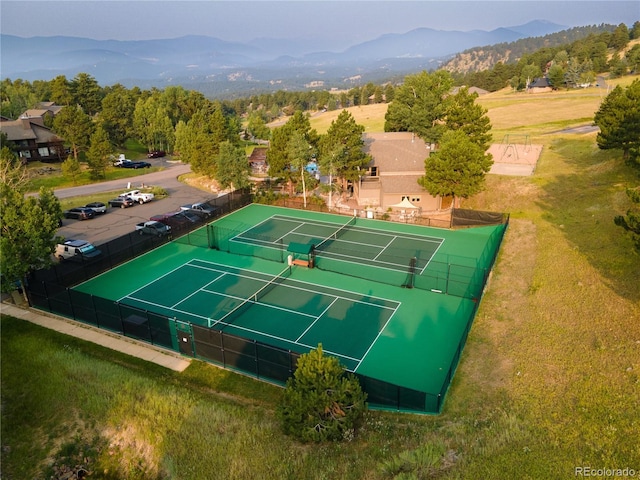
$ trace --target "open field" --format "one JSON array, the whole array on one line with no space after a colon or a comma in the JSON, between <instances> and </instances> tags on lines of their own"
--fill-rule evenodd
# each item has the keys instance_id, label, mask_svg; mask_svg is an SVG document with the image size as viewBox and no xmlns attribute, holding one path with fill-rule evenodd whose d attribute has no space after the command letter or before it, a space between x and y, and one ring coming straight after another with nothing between
<instances>
[{"instance_id":1,"label":"open field","mask_svg":"<svg viewBox=\"0 0 640 480\"><path fill-rule=\"evenodd\" d=\"M495 125L497 142L507 133L524 133L545 146L533 177L488 176L486 191L463 203L463 207L511 212L511 224L441 415L432 417L369 411L363 431L350 442L315 446L300 445L281 435L275 416L280 390L197 361L179 375L128 357L4 317L2 325L2 469L5 478L48 478L52 459L78 463L83 455L93 459L94 478L269 479L361 479L418 478L477 479L575 479L575 467L640 470L640 281L640 257L622 230L611 220L628 209L625 187L638 182L637 172L624 164L619 152L598 150L594 134L565 134L557 130L589 123L601 100L581 92L534 96L498 92L482 98ZM360 122L370 131L385 122L363 107Z\"/></svg>"}]
</instances>

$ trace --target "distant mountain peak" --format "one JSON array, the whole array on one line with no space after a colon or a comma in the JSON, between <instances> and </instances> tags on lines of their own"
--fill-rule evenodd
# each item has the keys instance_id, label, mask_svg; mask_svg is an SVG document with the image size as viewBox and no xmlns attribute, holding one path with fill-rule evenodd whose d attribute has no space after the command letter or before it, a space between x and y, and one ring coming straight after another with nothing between
<instances>
[{"instance_id":1,"label":"distant mountain peak","mask_svg":"<svg viewBox=\"0 0 640 480\"><path fill-rule=\"evenodd\" d=\"M539 20L519 26L499 28L490 32L479 30L469 32L436 30L428 27L420 27L404 33L387 33L368 41L332 52L318 46L311 38L296 40L273 38L255 39L245 43L227 41L219 38L199 35L187 35L175 38L134 41L100 40L63 36L26 38L0 34L2 78L32 80L49 80L59 75L72 78L81 72L90 73L102 85L121 83L126 86L165 87L170 82L187 86L215 81L221 82L233 72L247 72L242 75L231 75L234 80L233 89L241 88L241 78L250 78L252 90L261 87L269 91L273 86L304 89L310 78L322 70L324 85L336 84L356 75L364 82L382 80L426 69L433 69L456 54L472 47L513 41L522 38L562 30L561 26Z\"/></svg>"}]
</instances>

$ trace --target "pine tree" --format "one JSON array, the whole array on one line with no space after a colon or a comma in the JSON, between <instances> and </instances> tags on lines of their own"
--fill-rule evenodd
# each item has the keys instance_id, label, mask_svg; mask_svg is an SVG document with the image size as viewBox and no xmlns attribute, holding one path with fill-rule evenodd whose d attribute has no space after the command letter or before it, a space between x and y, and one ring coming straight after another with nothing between
<instances>
[{"instance_id":1,"label":"pine tree","mask_svg":"<svg viewBox=\"0 0 640 480\"><path fill-rule=\"evenodd\" d=\"M322 345L316 349L300 356L293 376L288 381L278 412L285 432L303 441L313 441L318 442L328 440L336 441L350 438L361 422L367 407L366 396L355 376L346 373L336 357L323 356Z\"/></svg>"},{"instance_id":2,"label":"pine tree","mask_svg":"<svg viewBox=\"0 0 640 480\"><path fill-rule=\"evenodd\" d=\"M594 123L601 129L596 138L599 149L621 149L625 160L633 162L638 161L640 158L636 152L640 152L640 80L636 80L625 89L618 85L604 100L595 115Z\"/></svg>"},{"instance_id":3,"label":"pine tree","mask_svg":"<svg viewBox=\"0 0 640 480\"><path fill-rule=\"evenodd\" d=\"M418 181L431 195L451 196L455 199L467 198L481 191L484 187L485 175L490 169L493 162L491 154L486 153L482 147L470 140L463 131L447 131L442 138L439 150L431 154L425 161L425 176Z\"/></svg>"}]
</instances>

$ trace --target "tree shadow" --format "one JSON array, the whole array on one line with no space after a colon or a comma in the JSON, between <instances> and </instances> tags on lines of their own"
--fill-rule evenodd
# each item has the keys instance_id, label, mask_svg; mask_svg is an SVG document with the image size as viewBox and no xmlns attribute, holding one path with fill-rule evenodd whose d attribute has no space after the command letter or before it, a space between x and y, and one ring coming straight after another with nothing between
<instances>
[{"instance_id":1,"label":"tree shadow","mask_svg":"<svg viewBox=\"0 0 640 480\"><path fill-rule=\"evenodd\" d=\"M631 238L623 229L615 225L613 220L616 215L625 214L630 204L624 190L638 180L638 171L624 163L619 152L598 150L592 137L574 139L560 138L550 146L567 167L566 172L549 176L550 181L541 180L541 193L537 204L543 210L542 218L559 229L567 240L604 278L608 286L621 296L633 301L640 301L640 284L638 277L640 270L640 256L634 248Z\"/></svg>"}]
</instances>

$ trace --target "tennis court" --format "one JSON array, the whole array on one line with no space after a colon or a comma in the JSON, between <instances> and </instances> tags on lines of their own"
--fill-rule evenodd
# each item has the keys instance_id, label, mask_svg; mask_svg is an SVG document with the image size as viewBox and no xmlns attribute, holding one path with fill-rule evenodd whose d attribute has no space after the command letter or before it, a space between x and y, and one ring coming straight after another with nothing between
<instances>
[{"instance_id":1,"label":"tennis court","mask_svg":"<svg viewBox=\"0 0 640 480\"><path fill-rule=\"evenodd\" d=\"M252 204L219 219L204 228L162 246L74 287L71 296L88 309L96 309L96 323L115 323L116 316L126 323L135 316L135 333L142 328L179 351L282 384L296 361L291 356L305 353L321 344L325 353L336 356L347 369L359 375L373 407L438 413L464 346L491 265L494 260L506 225L483 227L455 231ZM290 265L290 257L313 257L310 266ZM260 365L259 355L269 357L267 362Z\"/></svg>"},{"instance_id":2,"label":"tennis court","mask_svg":"<svg viewBox=\"0 0 640 480\"><path fill-rule=\"evenodd\" d=\"M356 216L337 228L336 224L317 220L303 220L280 215L273 215L259 224L233 237L229 241L249 244L267 248L280 250L291 244L313 245L317 256L334 259L342 262L367 264L379 268L407 272L408 264L412 258L417 259L410 265L422 274L444 239L437 237L412 235L408 233L399 233L385 232L372 228L355 226Z\"/></svg>"},{"instance_id":3,"label":"tennis court","mask_svg":"<svg viewBox=\"0 0 640 480\"><path fill-rule=\"evenodd\" d=\"M193 259L123 297L117 302L142 309L150 309L170 317L178 317L196 324L251 338L283 348L297 350L312 349L322 342L325 352L338 357L346 368L355 372L368 351L399 307L399 303L388 299L365 297L356 293L311 284L289 278L293 267L288 267L275 278L259 272L201 260ZM340 336L333 335L339 323Z\"/></svg>"}]
</instances>

